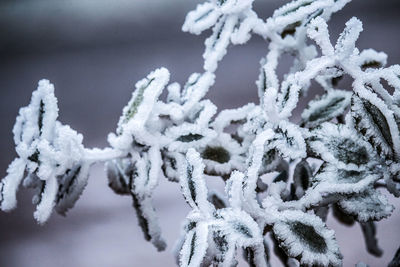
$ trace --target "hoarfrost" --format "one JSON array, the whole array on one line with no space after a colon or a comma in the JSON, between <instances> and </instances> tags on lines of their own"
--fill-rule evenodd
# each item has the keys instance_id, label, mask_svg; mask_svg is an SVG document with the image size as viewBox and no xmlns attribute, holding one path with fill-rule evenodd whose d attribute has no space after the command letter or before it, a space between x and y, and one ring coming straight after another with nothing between
<instances>
[{"instance_id":1,"label":"hoarfrost","mask_svg":"<svg viewBox=\"0 0 400 267\"><path fill-rule=\"evenodd\" d=\"M195 35L211 28L211 35L205 40L204 72L191 74L184 85L170 81L170 74L166 68L158 68L136 84L131 99L123 109L116 131L108 136L109 148L84 148L82 135L58 121L58 109L53 84L42 79L28 106L20 109L13 131L17 156L8 167L6 176L0 183L0 202L2 211L9 211L16 207L16 195L20 185L34 189L35 219L42 224L48 220L53 210L64 215L76 202L86 186L92 163L104 162L110 188L116 193L130 196L145 238L159 250L166 248L153 202L154 192L162 176L180 185L182 195L191 208L182 225L181 236L175 247L176 262L182 266L233 266L237 264L237 250L241 248L249 266L270 266L267 236L271 236L277 254L286 266L308 265L337 266L342 265L342 257L333 230L328 229L324 222L330 209L339 222L351 225L357 221L362 228L368 252L376 256L383 254L377 243L375 222L390 216L394 208L379 188L385 188L396 197L400 197L400 65L387 66L387 55L372 49L360 51L355 44L362 31L362 22L356 18L349 19L335 45L331 41L327 23L332 15L344 7L351 0L295 0L276 10L270 18L261 19L253 9L253 0L208 0L188 13L182 29ZM259 35L269 43L267 55L260 61L260 73L256 84L260 102L217 112L217 107L205 97L215 81L215 71L231 45L245 44L254 35ZM310 101L302 113L300 122L296 124L291 114L307 94L313 80L321 86L325 93ZM283 54L293 55L292 66L280 81L276 70ZM225 183L225 195L207 187L205 175L221 177ZM346 74L353 80L352 90L343 90L338 82ZM399 258L398 251L390 266L398 266ZM159 98L166 88L166 101ZM387 84L395 89L393 94L386 89Z\"/></svg>"}]
</instances>

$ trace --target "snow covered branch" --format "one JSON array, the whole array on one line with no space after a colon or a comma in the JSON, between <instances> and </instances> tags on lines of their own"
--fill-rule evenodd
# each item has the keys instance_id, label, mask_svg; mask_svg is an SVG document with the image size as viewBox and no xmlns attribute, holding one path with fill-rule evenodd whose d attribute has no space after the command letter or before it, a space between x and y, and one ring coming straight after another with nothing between
<instances>
[{"instance_id":1,"label":"snow covered branch","mask_svg":"<svg viewBox=\"0 0 400 267\"><path fill-rule=\"evenodd\" d=\"M356 18L349 19L336 43L331 43L327 23L332 15L344 7L351 0L295 0L276 10L270 18L260 19L252 7L253 0L208 0L188 13L182 29L196 35L210 28L212 32L205 42L204 72L191 74L185 85L170 82L168 69L159 68L137 83L131 99L123 109L116 131L108 136L109 147L103 149L83 147L82 135L57 120L58 108L53 86L48 80L41 80L28 106L20 109L13 131L17 157L9 166L6 177L0 183L1 210L8 211L16 207L16 194L20 185L34 189L35 219L41 224L46 222L54 209L61 214L72 208L86 186L92 164L101 162L105 164L110 187L117 194L130 195L145 238L159 250L166 248L152 199L154 191L162 177L179 184L183 197L192 209L183 223L181 239L176 244L177 263L181 266L231 266L237 264L236 251L242 249L249 266L269 266L269 248L273 245L286 266L300 265L337 266L342 265L342 256L333 231L324 224L330 209L339 222L348 224L359 223L363 231L368 251L377 257L382 254L377 242L375 222L390 216L394 209L383 192L377 188L384 188L396 197L400 197L400 65L386 67L387 54L370 49L359 51L356 42L363 29L361 21ZM204 96L213 85L218 64L227 52L228 46L246 43L253 34L261 36L269 48L267 55L262 59L257 87L260 102L217 112L217 107ZM295 123L292 114L309 90L313 80L324 89L323 95L315 97L301 113L301 121ZM220 176L225 181L225 196L208 189L204 175ZM277 70L280 57L286 53L294 55L291 70L279 80ZM340 79L347 74L353 81L351 91L338 87ZM163 89L167 91L166 100L159 99ZM398 252L391 265L397 266ZM388 91L387 84L394 88L394 92Z\"/></svg>"}]
</instances>

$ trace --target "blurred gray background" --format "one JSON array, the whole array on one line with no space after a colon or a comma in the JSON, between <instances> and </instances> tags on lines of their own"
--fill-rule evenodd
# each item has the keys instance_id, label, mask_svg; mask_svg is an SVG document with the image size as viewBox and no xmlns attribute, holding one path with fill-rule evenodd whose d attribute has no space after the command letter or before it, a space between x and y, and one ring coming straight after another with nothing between
<instances>
[{"instance_id":1,"label":"blurred gray background","mask_svg":"<svg viewBox=\"0 0 400 267\"><path fill-rule=\"evenodd\" d=\"M171 72L171 80L183 83L192 72L202 72L203 39L210 33L196 36L181 32L180 28L188 11L194 8L199 1L190 0L39 0L0 0L0 86L1 90L0 107L1 122L0 159L0 175L4 177L7 166L15 156L13 140L11 132L19 107L27 105L39 79L46 78L55 84L60 110L60 121L71 126L85 136L84 144L88 147L105 147L107 133L114 131L123 106L129 101L135 82L157 67L166 66ZM45 226L38 226L32 216L31 192L22 189L18 195L18 209L8 214L0 213L0 267L95 266L175 266L171 251L180 229L180 223L189 210L184 202L177 185L162 181L156 192L155 202L164 235L169 242L166 252L158 253L144 238L138 226L130 198L116 195L108 188L102 165L95 165L88 186L75 208L69 212L66 218L54 214ZM356 15L364 22L364 31L358 43L359 48L374 48L389 54L389 64L400 63L400 29L399 24L400 2L396 0L355 0L330 20L331 39L335 40L347 20ZM266 43L260 37L254 37L247 45L229 48L228 54L218 67L216 83L207 96L221 109L240 106L250 101L257 102L255 82L258 76L259 60L267 51ZM378 235L381 247L385 250L383 257L377 258L367 255L359 226L348 227L339 225L330 217L327 224L337 231L337 238L345 257L343 266L352 266L361 260L373 266L386 266L400 244L399 215L400 201L392 200L397 208L392 217L378 223ZM287 2L282 0L257 0L254 7L262 18L270 16L274 9ZM221 186L221 182L208 180L210 186ZM349 83L343 82L343 88L349 87ZM273 259L274 267L280 263Z\"/></svg>"}]
</instances>

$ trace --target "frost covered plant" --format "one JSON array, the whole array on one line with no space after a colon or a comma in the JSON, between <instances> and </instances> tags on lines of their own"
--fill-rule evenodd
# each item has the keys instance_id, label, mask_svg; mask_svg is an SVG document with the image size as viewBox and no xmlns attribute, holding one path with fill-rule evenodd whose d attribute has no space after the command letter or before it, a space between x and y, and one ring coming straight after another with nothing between
<instances>
[{"instance_id":1,"label":"frost covered plant","mask_svg":"<svg viewBox=\"0 0 400 267\"><path fill-rule=\"evenodd\" d=\"M328 229L325 223L329 209L338 221L347 224L359 223L365 236L367 251L376 256L383 254L376 241L374 222L390 216L394 208L379 188L385 188L396 197L400 197L400 65L385 67L387 55L371 49L360 51L355 47L363 24L356 18L350 19L335 44L330 41L327 23L332 14L344 7L351 0L295 0L278 9L266 20L259 18L252 8L253 0L211 0L197 6L188 14L182 30L197 34L212 27L212 35L205 41L204 72L191 74L183 88L177 83L169 83L169 72L163 68L157 69L137 83L131 99L124 109L115 132L108 135L109 148L89 149L82 146L82 135L57 121L58 111L53 85L46 80L41 80L28 106L21 109L13 131L18 156L10 165L0 185L1 210L8 211L16 207L16 194L20 184L37 190L32 203L37 205L34 217L41 224L46 222L54 209L62 214L73 207L86 185L90 167L94 163L104 161L110 186L116 193L131 196L144 237L159 250L165 249L166 244L161 235L152 197L160 177L179 183L185 200L192 209L183 223L181 239L176 244L177 263L181 266L232 266L237 264L237 250L241 249L250 266L269 266L269 250L271 246L286 266L341 266L342 258L333 230ZM269 44L269 52L261 61L260 75L257 82L259 103L219 112L211 101L203 98L214 82L214 72L227 51L229 44L245 44L253 34L261 36ZM301 98L306 95L313 80L322 87L325 93L310 101L301 114L301 121L296 122L291 116ZM276 72L280 57L286 53L293 55L293 65L280 81ZM225 195L208 189L205 180L205 176L221 176L225 182ZM352 90L338 89L338 81L346 75L352 79ZM400 263L398 251L390 265L397 267ZM167 93L166 101L158 99L165 88Z\"/></svg>"}]
</instances>

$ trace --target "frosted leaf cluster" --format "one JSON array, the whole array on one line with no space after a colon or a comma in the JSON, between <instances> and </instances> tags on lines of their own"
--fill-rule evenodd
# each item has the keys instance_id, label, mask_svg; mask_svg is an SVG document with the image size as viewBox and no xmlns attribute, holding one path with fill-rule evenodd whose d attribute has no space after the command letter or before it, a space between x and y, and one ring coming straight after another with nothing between
<instances>
[{"instance_id":1,"label":"frosted leaf cluster","mask_svg":"<svg viewBox=\"0 0 400 267\"><path fill-rule=\"evenodd\" d=\"M110 187L115 193L130 196L145 238L159 250L166 248L153 202L153 193L161 178L176 182L191 210L182 225L181 236L174 247L179 266L234 266L238 264L237 255L240 249L250 266L269 266L270 247L286 266L341 266L342 256L333 231L324 224L330 211L339 222L350 225L358 222L364 233L367 251L376 256L383 254L377 243L375 222L390 216L394 208L380 188L384 188L396 197L400 197L400 65L386 67L387 54L370 49L360 51L355 44L363 29L361 21L351 17L335 44L330 40L327 22L333 14L343 8L351 0L295 0L276 10L270 18L261 19L252 8L253 0L209 0L187 14L182 30L197 34L211 28L211 36L205 40L204 69L201 73L192 73L184 85L169 81L170 75L166 68L157 69L138 82L130 100L123 110L115 132L108 135L109 147L88 149L82 145L82 135L57 120L58 110L53 85L46 80L41 80L28 106L20 109L13 132L17 155L0 184L1 210L8 211L16 207L16 192L21 184L37 191L32 201L36 206L34 217L40 223L46 222L54 209L61 214L72 208L84 189L93 163L104 162ZM204 97L215 81L215 71L230 45L245 44L254 33L267 41L269 49L261 64L257 87L259 102L217 112L217 107ZM301 113L301 120L296 122L292 115L299 102L307 93L313 81L324 89L323 95L314 98ZM293 55L292 67L280 81L276 70L283 54ZM207 188L206 176L219 176L225 181L225 194ZM340 81L345 75L352 79L352 90L340 87ZM390 265L398 266L399 251ZM160 98L164 89L166 93L165 99ZM367 266L361 262L356 266Z\"/></svg>"}]
</instances>

